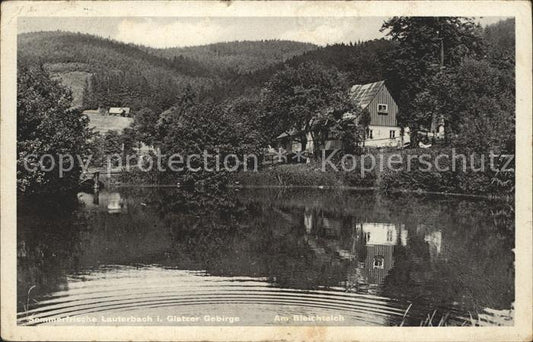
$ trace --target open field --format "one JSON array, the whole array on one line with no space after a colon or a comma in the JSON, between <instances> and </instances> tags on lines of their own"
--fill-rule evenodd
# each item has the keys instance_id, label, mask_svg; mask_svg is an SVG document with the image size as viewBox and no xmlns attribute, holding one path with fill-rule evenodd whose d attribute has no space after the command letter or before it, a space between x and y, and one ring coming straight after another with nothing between
<instances>
[{"instance_id":1,"label":"open field","mask_svg":"<svg viewBox=\"0 0 533 342\"><path fill-rule=\"evenodd\" d=\"M126 128L130 126L133 122L133 118L123 117L117 116L103 115L99 113L95 110L86 110L83 114L87 115L90 120L89 125L90 128L94 128L96 132L105 133L111 131L116 131L120 133Z\"/></svg>"},{"instance_id":2,"label":"open field","mask_svg":"<svg viewBox=\"0 0 533 342\"><path fill-rule=\"evenodd\" d=\"M72 92L73 101L72 102L72 107L81 107L83 100L83 93L86 80L90 77L90 73L83 71L75 71L56 71L52 72L53 77L60 80L63 85L69 88ZM57 70L58 66L56 69L51 70Z\"/></svg>"}]
</instances>

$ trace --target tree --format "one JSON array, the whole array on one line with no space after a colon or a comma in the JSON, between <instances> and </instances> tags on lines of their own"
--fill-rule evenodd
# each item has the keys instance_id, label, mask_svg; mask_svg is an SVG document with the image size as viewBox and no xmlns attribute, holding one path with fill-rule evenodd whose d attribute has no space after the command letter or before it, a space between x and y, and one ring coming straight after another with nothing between
<instances>
[{"instance_id":1,"label":"tree","mask_svg":"<svg viewBox=\"0 0 533 342\"><path fill-rule=\"evenodd\" d=\"M253 101L241 98L223 103L215 103L208 101L198 102L195 94L184 94L172 108L161 114L158 124L160 137L160 146L163 157L175 154L181 155L184 160L195 155L181 171L175 172L171 170L166 175L173 174L173 178L177 177L186 184L214 186L222 185L226 180L227 171L236 171L242 169L245 154L258 156L262 143L260 135L254 126L254 122L246 117L254 107ZM249 165L247 169L253 169L258 165ZM225 158L230 155L234 155L226 162Z\"/></svg>"},{"instance_id":2,"label":"tree","mask_svg":"<svg viewBox=\"0 0 533 342\"><path fill-rule=\"evenodd\" d=\"M514 72L515 64L515 18L510 18L488 26L484 29L483 36L487 46L487 57L492 64L500 69L505 69Z\"/></svg>"},{"instance_id":3,"label":"tree","mask_svg":"<svg viewBox=\"0 0 533 342\"><path fill-rule=\"evenodd\" d=\"M134 150L133 149L135 146L138 140L136 132L133 128L128 127L124 129L120 138L123 147L123 151L125 155L131 154Z\"/></svg>"},{"instance_id":4,"label":"tree","mask_svg":"<svg viewBox=\"0 0 533 342\"><path fill-rule=\"evenodd\" d=\"M397 101L401 114L398 118L400 126L408 126L411 130L411 137L415 143L418 131L422 123L413 113L417 111L415 100L419 93L425 91L431 78L440 72L441 68L447 68L454 67L460 64L463 58L481 56L483 55L483 47L480 28L471 18L449 17L393 17L384 23L380 31L387 31L387 36L397 43L396 47L391 51L387 62L388 68L386 72L387 84L393 96Z\"/></svg>"},{"instance_id":5,"label":"tree","mask_svg":"<svg viewBox=\"0 0 533 342\"><path fill-rule=\"evenodd\" d=\"M120 153L122 152L122 144L123 144L121 136L117 131L112 130L107 132L104 136L104 151L105 155L110 155Z\"/></svg>"},{"instance_id":6,"label":"tree","mask_svg":"<svg viewBox=\"0 0 533 342\"><path fill-rule=\"evenodd\" d=\"M306 149L309 133L313 136L315 152L320 148L324 141L328 138L330 126L341 118L344 113L356 111L354 102L350 100L346 81L340 73L334 68L328 68L316 63L304 63L294 68L289 66L278 72L267 82L262 94L264 113L261 120L268 133L268 138L272 141L281 133L293 134L302 146L302 150Z\"/></svg>"},{"instance_id":7,"label":"tree","mask_svg":"<svg viewBox=\"0 0 533 342\"><path fill-rule=\"evenodd\" d=\"M98 105L96 100L94 96L94 91L93 93L89 76L85 81L82 94L82 107L84 110L87 109L93 109L97 108Z\"/></svg>"},{"instance_id":8,"label":"tree","mask_svg":"<svg viewBox=\"0 0 533 342\"><path fill-rule=\"evenodd\" d=\"M133 149L137 141L137 136L138 136L132 128L125 128L122 133L114 130L111 130L104 133L96 133L90 141L91 149L92 153L91 164L92 167L107 167L106 163L110 161L113 163L113 167L119 166L119 161L114 157L117 155L121 155L122 162L123 166L127 160L127 156L134 153Z\"/></svg>"},{"instance_id":9,"label":"tree","mask_svg":"<svg viewBox=\"0 0 533 342\"><path fill-rule=\"evenodd\" d=\"M514 153L515 121L515 94L513 74L492 66L488 61L479 61L471 59L466 59L456 68L445 70L429 80L427 90L419 94L415 100L415 110L412 115L420 122L426 123L431 121L432 114L437 113L443 116L447 133L453 138L453 145L470 148L483 152L491 150L504 151L508 153Z\"/></svg>"},{"instance_id":10,"label":"tree","mask_svg":"<svg viewBox=\"0 0 533 342\"><path fill-rule=\"evenodd\" d=\"M356 129L351 137L345 133L342 135L343 139L343 146L346 146L345 149L348 149L347 153L351 153L361 146L364 146L364 141L366 140L369 124L370 126L371 118L370 113L366 107L361 113L357 121ZM343 132L351 132L348 130L344 129Z\"/></svg>"},{"instance_id":11,"label":"tree","mask_svg":"<svg viewBox=\"0 0 533 342\"><path fill-rule=\"evenodd\" d=\"M25 193L48 192L61 192L76 189L81 171L80 159L84 160L90 152L87 142L90 136L87 117L83 116L79 110L71 108L72 97L70 91L62 86L58 81L52 80L47 72L41 67L33 67L19 66L17 76L17 182L18 190ZM60 175L59 170L59 163L63 163L62 167L66 170L72 166L72 170ZM71 160L66 157L61 161L58 154L73 156ZM42 158L47 154L52 156L54 161L50 158Z\"/></svg>"},{"instance_id":12,"label":"tree","mask_svg":"<svg viewBox=\"0 0 533 342\"><path fill-rule=\"evenodd\" d=\"M344 153L351 153L360 152L360 148L365 139L365 133L370 121L370 115L367 109L362 111L359 107L353 105L349 99L348 102L351 108L339 107L339 110L331 110L325 115L317 115L313 118L310 132L313 140L313 154L318 158L322 149L326 149L326 144L328 140L339 140L341 144L341 148ZM343 114L351 114L348 118Z\"/></svg>"},{"instance_id":13,"label":"tree","mask_svg":"<svg viewBox=\"0 0 533 342\"><path fill-rule=\"evenodd\" d=\"M143 108L135 114L134 118L133 129L135 130L138 140L143 142L149 145L155 145L159 137L157 124L159 119L159 114L155 113L155 112L148 108Z\"/></svg>"},{"instance_id":14,"label":"tree","mask_svg":"<svg viewBox=\"0 0 533 342\"><path fill-rule=\"evenodd\" d=\"M221 104L225 117L233 128L235 136L234 144L237 144L240 153L256 153L267 144L265 135L258 123L260 121L261 109L261 103L259 97L247 96L241 96L236 98L227 100Z\"/></svg>"}]
</instances>

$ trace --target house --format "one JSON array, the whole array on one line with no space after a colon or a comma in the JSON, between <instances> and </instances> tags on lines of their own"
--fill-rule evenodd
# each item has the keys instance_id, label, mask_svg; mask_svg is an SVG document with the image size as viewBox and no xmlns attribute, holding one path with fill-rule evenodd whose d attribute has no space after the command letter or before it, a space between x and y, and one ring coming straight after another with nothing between
<instances>
[{"instance_id":1,"label":"house","mask_svg":"<svg viewBox=\"0 0 533 342\"><path fill-rule=\"evenodd\" d=\"M350 90L350 95L354 102L364 109L368 110L370 117L370 124L367 130L365 142L365 146L378 147L388 147L402 146L402 139L404 143L410 141L407 133L402 137L402 131L397 122L398 106L383 81L361 85L354 85Z\"/></svg>"},{"instance_id":2,"label":"house","mask_svg":"<svg viewBox=\"0 0 533 342\"><path fill-rule=\"evenodd\" d=\"M370 115L370 123L367 129L364 146L371 147L398 147L410 141L408 131L408 129L402 130L397 123L398 106L386 86L384 81L352 86L350 90L350 98L364 110L368 111ZM291 130L290 132L279 135L277 139L281 147L290 152L294 152L301 151L301 145L298 140L299 132L295 130ZM325 149L329 150L342 148L339 140L331 139L326 142ZM313 150L313 139L309 133L307 139L306 150L310 152ZM346 120L357 118L353 114L347 113L342 118Z\"/></svg>"},{"instance_id":3,"label":"house","mask_svg":"<svg viewBox=\"0 0 533 342\"><path fill-rule=\"evenodd\" d=\"M129 116L130 112L130 108L128 107L110 107L108 112L110 116L111 115L116 115L125 116Z\"/></svg>"}]
</instances>

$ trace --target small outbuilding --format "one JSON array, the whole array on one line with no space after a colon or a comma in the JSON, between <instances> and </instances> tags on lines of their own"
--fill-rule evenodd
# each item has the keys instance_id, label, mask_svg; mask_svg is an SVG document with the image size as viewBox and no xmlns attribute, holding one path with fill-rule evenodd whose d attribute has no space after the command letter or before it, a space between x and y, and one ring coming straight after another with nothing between
<instances>
[{"instance_id":1,"label":"small outbuilding","mask_svg":"<svg viewBox=\"0 0 533 342\"><path fill-rule=\"evenodd\" d=\"M111 115L116 115L125 116L129 116L130 112L130 108L128 107L110 107L108 112L110 116Z\"/></svg>"}]
</instances>

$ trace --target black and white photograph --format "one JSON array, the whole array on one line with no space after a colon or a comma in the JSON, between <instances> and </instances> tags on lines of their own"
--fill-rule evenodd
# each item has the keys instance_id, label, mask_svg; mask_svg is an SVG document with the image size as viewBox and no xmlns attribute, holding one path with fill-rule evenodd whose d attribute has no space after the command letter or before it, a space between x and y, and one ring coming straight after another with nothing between
<instances>
[{"instance_id":1,"label":"black and white photograph","mask_svg":"<svg viewBox=\"0 0 533 342\"><path fill-rule=\"evenodd\" d=\"M518 266L530 265L531 247L516 244L531 241L531 126L531 83L526 88L526 103L519 99L517 63L526 63L527 80L531 81L531 50L519 54L517 29L531 28L531 14L525 20L504 11L490 15L401 15L322 14L299 15L297 11L265 15L214 15L161 10L133 15L83 11L84 3L79 4L80 14L17 15L13 37L12 104L9 111L2 110L2 179L12 170L13 182L2 184L2 214L11 207L13 243L9 244L13 278L1 277L15 291L8 297L14 308L11 325L28 332L42 327L65 328L61 339L77 340L76 329L142 328L146 335L154 328L247 328L325 329L334 328L416 328L421 341L429 330L434 341L451 339L430 327L468 329L471 341L487 327L507 330L509 335L485 335L484 340L526 341L531 333L531 268L524 283L517 280ZM279 335L281 340L336 340L316 332L306 337ZM5 154L6 116L10 121L12 154ZM529 320L529 330L510 333L525 321ZM527 104L519 122L517 103ZM357 335L346 334L337 340L357 340ZM519 158L519 148L525 149L526 162ZM41 340L54 340L54 334L39 336ZM3 339L18 340L17 336L1 334ZM517 296L521 283L527 296ZM406 339L399 332L389 340ZM215 339L240 339L229 334ZM528 179L517 183L519 171ZM229 9L238 3L221 3ZM2 220L2 233L9 228Z\"/></svg>"}]
</instances>

